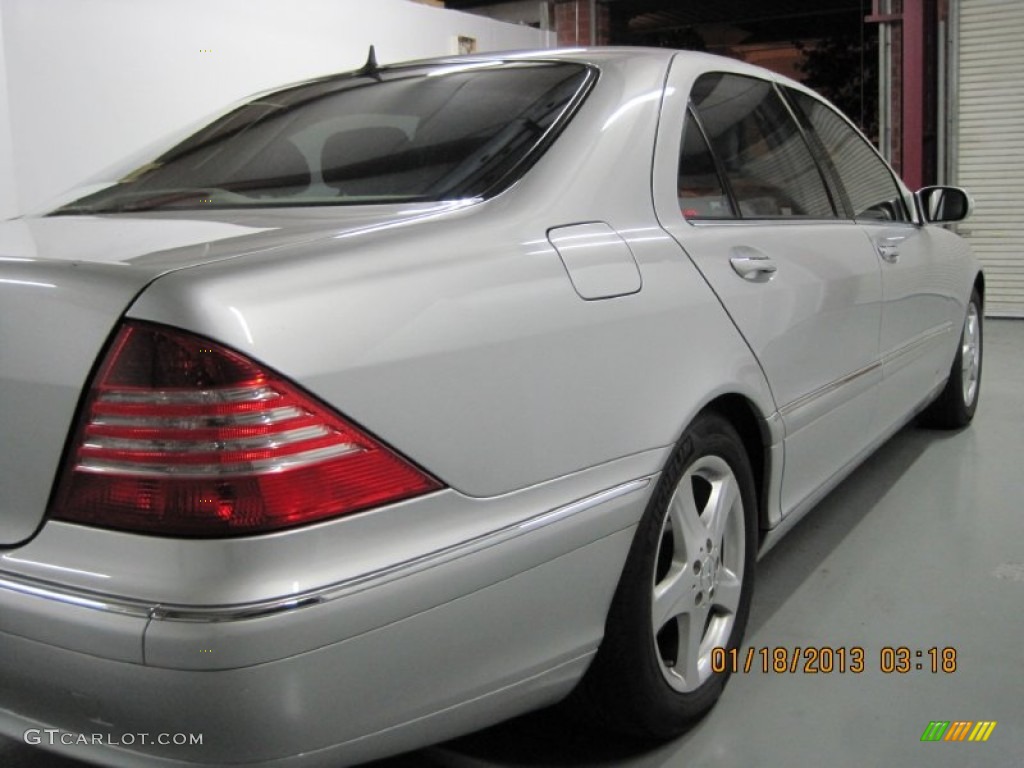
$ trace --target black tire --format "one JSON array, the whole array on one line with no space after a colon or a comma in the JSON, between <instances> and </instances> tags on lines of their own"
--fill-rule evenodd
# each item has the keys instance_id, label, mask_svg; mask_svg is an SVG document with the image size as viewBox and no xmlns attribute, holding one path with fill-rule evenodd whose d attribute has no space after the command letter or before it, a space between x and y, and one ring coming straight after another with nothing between
<instances>
[{"instance_id":1,"label":"black tire","mask_svg":"<svg viewBox=\"0 0 1024 768\"><path fill-rule=\"evenodd\" d=\"M961 429L972 421L977 408L980 394L983 353L983 322L982 303L978 293L975 289L971 295L957 350L947 382L935 401L921 414L920 422L923 426L941 429Z\"/></svg>"},{"instance_id":2,"label":"black tire","mask_svg":"<svg viewBox=\"0 0 1024 768\"><path fill-rule=\"evenodd\" d=\"M711 646L736 648L741 641L749 613L757 546L756 501L753 477L743 443L729 421L709 411L697 417L678 444L640 522L608 616L604 640L572 703L592 721L640 738L662 740L675 737L713 706L727 682L728 673L710 671ZM687 642L689 623L704 624L700 643ZM681 673L675 664L683 654L691 661ZM720 537L717 529L692 523L719 521ZM655 618L655 602L665 622ZM706 535L717 538L708 549ZM722 495L730 487L735 493Z\"/></svg>"}]
</instances>

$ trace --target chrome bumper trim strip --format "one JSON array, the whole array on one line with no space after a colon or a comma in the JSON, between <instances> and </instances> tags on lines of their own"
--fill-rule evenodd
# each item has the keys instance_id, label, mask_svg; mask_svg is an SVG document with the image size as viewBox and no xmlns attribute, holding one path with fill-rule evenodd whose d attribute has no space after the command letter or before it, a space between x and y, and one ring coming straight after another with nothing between
<instances>
[{"instance_id":1,"label":"chrome bumper trim strip","mask_svg":"<svg viewBox=\"0 0 1024 768\"><path fill-rule=\"evenodd\" d=\"M904 345L885 354L882 358L827 384L801 396L780 408L779 413L784 417L788 416L822 397L831 393L881 368L890 366L898 360L913 353L935 340L946 336L953 328L953 324L949 322L933 329Z\"/></svg>"},{"instance_id":2,"label":"chrome bumper trim strip","mask_svg":"<svg viewBox=\"0 0 1024 768\"><path fill-rule=\"evenodd\" d=\"M0 571L0 589L100 611L141 618L168 621L213 623L237 621L273 615L328 602L467 556L506 542L537 529L562 521L606 503L647 488L653 480L651 476L630 481L555 509L424 555L323 587L294 595L245 604L207 607L199 606L160 604L72 589L47 582Z\"/></svg>"}]
</instances>

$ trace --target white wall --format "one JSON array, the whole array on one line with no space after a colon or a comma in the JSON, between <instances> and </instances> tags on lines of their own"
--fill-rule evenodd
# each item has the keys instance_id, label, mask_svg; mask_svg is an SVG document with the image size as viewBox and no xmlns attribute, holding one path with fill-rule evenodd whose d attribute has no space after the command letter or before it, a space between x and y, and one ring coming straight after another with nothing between
<instances>
[{"instance_id":1,"label":"white wall","mask_svg":"<svg viewBox=\"0 0 1024 768\"><path fill-rule=\"evenodd\" d=\"M371 43L375 44L380 64L454 53L457 34L476 37L480 51L548 47L554 44L552 34L401 0L0 0L0 219L39 208L47 200L122 157L253 92L314 76L361 66Z\"/></svg>"},{"instance_id":2,"label":"white wall","mask_svg":"<svg viewBox=\"0 0 1024 768\"><path fill-rule=\"evenodd\" d=\"M3 22L3 15L0 11L0 220L14 214L17 210L17 198L13 167L12 141L6 66L6 62L3 52L4 47Z\"/></svg>"}]
</instances>

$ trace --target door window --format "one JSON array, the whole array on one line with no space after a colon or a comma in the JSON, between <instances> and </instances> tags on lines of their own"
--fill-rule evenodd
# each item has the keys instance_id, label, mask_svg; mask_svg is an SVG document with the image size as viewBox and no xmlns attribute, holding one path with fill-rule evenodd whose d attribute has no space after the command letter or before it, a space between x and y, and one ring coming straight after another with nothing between
<instances>
[{"instance_id":1,"label":"door window","mask_svg":"<svg viewBox=\"0 0 1024 768\"><path fill-rule=\"evenodd\" d=\"M677 186L680 209L686 218L714 219L735 218L735 212L723 184L707 141L692 112L688 110L683 135Z\"/></svg>"},{"instance_id":2,"label":"door window","mask_svg":"<svg viewBox=\"0 0 1024 768\"><path fill-rule=\"evenodd\" d=\"M740 214L743 218L836 218L835 210L820 170L796 122L771 83L749 77L712 72L698 79L691 94L691 99L715 154L720 161Z\"/></svg>"},{"instance_id":3,"label":"door window","mask_svg":"<svg viewBox=\"0 0 1024 768\"><path fill-rule=\"evenodd\" d=\"M862 136L844 119L824 103L804 93L789 89L787 93L822 145L842 184L855 219L875 221L909 221L901 189L885 163Z\"/></svg>"}]
</instances>

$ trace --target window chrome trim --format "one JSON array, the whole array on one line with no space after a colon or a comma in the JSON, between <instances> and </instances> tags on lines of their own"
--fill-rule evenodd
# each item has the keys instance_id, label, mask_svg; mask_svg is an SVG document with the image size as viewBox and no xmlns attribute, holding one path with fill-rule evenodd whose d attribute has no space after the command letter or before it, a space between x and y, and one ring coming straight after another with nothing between
<instances>
[{"instance_id":1,"label":"window chrome trim","mask_svg":"<svg viewBox=\"0 0 1024 768\"><path fill-rule=\"evenodd\" d=\"M848 218L835 218L795 217L751 218L718 219L710 218L683 218L685 222L697 227L718 226L764 226L799 225L804 226L811 225L815 226L845 224L850 225L857 225L858 221Z\"/></svg>"},{"instance_id":2,"label":"window chrome trim","mask_svg":"<svg viewBox=\"0 0 1024 768\"><path fill-rule=\"evenodd\" d=\"M538 514L526 519L423 555L322 587L293 595L243 604L205 607L201 606L155 603L66 587L49 582L0 571L0 589L84 608L143 619L182 622L217 623L237 621L280 614L314 605L319 605L420 572L510 541L526 534L581 514L601 505L645 489L653 482L653 476L647 476L629 481L568 504Z\"/></svg>"}]
</instances>

